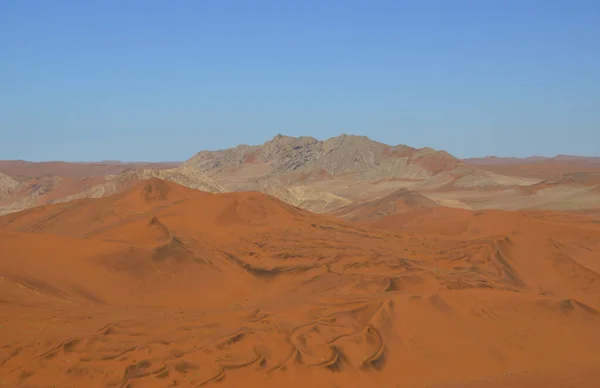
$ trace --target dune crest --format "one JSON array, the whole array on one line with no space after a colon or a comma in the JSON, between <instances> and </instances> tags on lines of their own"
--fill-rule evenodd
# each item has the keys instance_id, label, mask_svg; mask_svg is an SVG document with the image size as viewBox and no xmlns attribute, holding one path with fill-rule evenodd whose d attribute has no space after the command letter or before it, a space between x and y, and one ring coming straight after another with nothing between
<instances>
[{"instance_id":1,"label":"dune crest","mask_svg":"<svg viewBox=\"0 0 600 388\"><path fill-rule=\"evenodd\" d=\"M386 196L372 200L357 202L351 204L333 211L331 214L352 221L371 221L383 218L390 215L404 213L419 209L426 209L440 206L436 201L432 200L420 193L406 189L400 189Z\"/></svg>"},{"instance_id":2,"label":"dune crest","mask_svg":"<svg viewBox=\"0 0 600 388\"><path fill-rule=\"evenodd\" d=\"M157 178L153 178L149 180L142 183L142 189L141 191L142 197L145 201L162 200L167 200L170 190L170 185L166 182Z\"/></svg>"}]
</instances>

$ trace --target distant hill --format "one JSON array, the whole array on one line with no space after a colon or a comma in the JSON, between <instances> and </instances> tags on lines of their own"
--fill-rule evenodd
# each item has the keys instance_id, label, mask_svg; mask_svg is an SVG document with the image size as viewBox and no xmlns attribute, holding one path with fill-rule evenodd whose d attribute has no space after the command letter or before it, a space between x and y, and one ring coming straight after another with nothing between
<instances>
[{"instance_id":1,"label":"distant hill","mask_svg":"<svg viewBox=\"0 0 600 388\"><path fill-rule=\"evenodd\" d=\"M35 206L86 198L101 198L119 193L138 181L153 178L168 180L190 188L214 193L242 191L257 191L269 194L292 205L318 213L331 212L352 204L364 204L402 189L415 193L421 193L447 206L485 206L473 193L480 191L490 192L508 190L517 195L531 195L524 188L539 184L544 180L569 173L600 171L600 158L561 156L554 158L531 157L524 160L509 158L458 159L444 151L427 148L415 148L405 145L389 145L372 140L367 137L344 134L324 140L308 137L292 137L280 134L261 145L240 145L231 149L199 152L183 163L173 162L158 163L105 161L80 163L50 162L0 161L0 173L4 174L0 181L0 215ZM542 200L533 201L514 206L538 206ZM492 201L492 206L509 207L506 202Z\"/></svg>"},{"instance_id":2,"label":"distant hill","mask_svg":"<svg viewBox=\"0 0 600 388\"><path fill-rule=\"evenodd\" d=\"M100 176L104 176L110 174L118 174L130 169L149 168L156 169L173 168L179 166L182 162L128 162L112 161L90 162L64 162L60 161L40 162L33 162L18 160L0 160L0 172L8 175L19 181L25 181L29 179L48 175L72 178L80 178Z\"/></svg>"},{"instance_id":3,"label":"distant hill","mask_svg":"<svg viewBox=\"0 0 600 388\"><path fill-rule=\"evenodd\" d=\"M522 158L514 157L503 157L491 156L479 158L466 158L461 160L470 164L483 166L484 165L500 165L521 164L536 163L548 161L575 162L573 161L582 162L600 163L600 157L592 157L568 155L558 155L553 157L535 156Z\"/></svg>"},{"instance_id":4,"label":"distant hill","mask_svg":"<svg viewBox=\"0 0 600 388\"><path fill-rule=\"evenodd\" d=\"M404 145L392 146L371 140L365 136L342 135L322 141L311 137L290 137L279 134L266 143L256 146L241 145L231 149L215 151L201 151L184 163L185 166L194 168L214 178L227 188L236 189L248 184L262 181L309 182L335 177L351 175L363 180L388 179L408 179L423 180L443 172L452 171L465 165L456 158L444 151L438 151L428 148L417 149Z\"/></svg>"},{"instance_id":5,"label":"distant hill","mask_svg":"<svg viewBox=\"0 0 600 388\"><path fill-rule=\"evenodd\" d=\"M475 166L480 167L492 172L505 175L546 179L560 176L561 175L582 172L600 172L600 157L589 157L565 155L560 155L553 157L540 157L538 156L526 158L511 158L493 157L463 159L463 162Z\"/></svg>"}]
</instances>

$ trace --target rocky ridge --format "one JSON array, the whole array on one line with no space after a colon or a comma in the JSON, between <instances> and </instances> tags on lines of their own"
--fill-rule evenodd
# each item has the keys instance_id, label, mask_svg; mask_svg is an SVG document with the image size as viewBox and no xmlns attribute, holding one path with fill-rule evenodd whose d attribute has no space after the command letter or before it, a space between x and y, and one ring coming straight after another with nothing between
<instances>
[{"instance_id":1,"label":"rocky ridge","mask_svg":"<svg viewBox=\"0 0 600 388\"><path fill-rule=\"evenodd\" d=\"M504 187L521 187L539 183L538 179L501 175L464 162L443 151L399 145L392 146L372 140L367 137L343 134L323 141L310 137L292 137L279 134L262 145L241 145L230 149L199 152L178 167L168 168L133 168L110 175L81 178L54 176L45 176L19 181L6 175L0 178L0 212L5 213L47 203L64 202L82 198L99 198L115 194L129 187L134 182L151 178L163 179L194 189L215 193L241 191L258 191L267 193L295 206L316 212L329 212L350 204L386 195L403 187L420 192L440 190L493 190ZM55 163L43 168L60 168L76 177L81 166L76 171ZM32 169L30 165L18 166L22 168ZM114 168L102 165L97 168Z\"/></svg>"},{"instance_id":2,"label":"rocky ridge","mask_svg":"<svg viewBox=\"0 0 600 388\"><path fill-rule=\"evenodd\" d=\"M306 182L349 174L357 175L361 179L426 179L440 172L453 169L461 163L445 151L436 151L429 148L417 149L403 145L391 146L371 140L365 136L342 135L321 141L311 137L303 137L295 138L278 134L270 141L258 146L242 145L231 149L216 151L201 151L185 162L183 166L195 168L218 180L236 172L243 172L246 167L253 165L264 165L264 173L251 179L270 181L277 180Z\"/></svg>"}]
</instances>

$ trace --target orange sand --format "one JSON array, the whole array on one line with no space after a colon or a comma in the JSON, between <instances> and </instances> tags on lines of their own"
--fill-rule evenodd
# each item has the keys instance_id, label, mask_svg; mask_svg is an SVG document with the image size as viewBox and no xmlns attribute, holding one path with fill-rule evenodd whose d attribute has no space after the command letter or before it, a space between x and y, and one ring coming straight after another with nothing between
<instances>
[{"instance_id":1,"label":"orange sand","mask_svg":"<svg viewBox=\"0 0 600 388\"><path fill-rule=\"evenodd\" d=\"M43 206L0 218L0 386L14 387L404 387L545 387L598 387L600 368L600 222L590 216L549 212L466 211L435 206L353 224L328 216L310 214L261 193L208 194L152 179L114 197Z\"/></svg>"},{"instance_id":2,"label":"orange sand","mask_svg":"<svg viewBox=\"0 0 600 388\"><path fill-rule=\"evenodd\" d=\"M404 189L400 189L386 196L372 200L352 203L334 211L330 214L351 221L371 221L380 219L390 215L411 212L417 209L426 209L439 206L436 202L417 192Z\"/></svg>"}]
</instances>

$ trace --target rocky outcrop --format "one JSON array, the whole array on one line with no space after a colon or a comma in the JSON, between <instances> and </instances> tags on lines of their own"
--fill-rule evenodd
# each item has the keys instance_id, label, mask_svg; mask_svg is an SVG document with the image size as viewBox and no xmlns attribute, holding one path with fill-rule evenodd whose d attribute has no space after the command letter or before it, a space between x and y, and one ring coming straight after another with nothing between
<instances>
[{"instance_id":1,"label":"rocky outcrop","mask_svg":"<svg viewBox=\"0 0 600 388\"><path fill-rule=\"evenodd\" d=\"M18 187L19 183L14 179L6 174L0 173L0 196L5 195Z\"/></svg>"},{"instance_id":2,"label":"rocky outcrop","mask_svg":"<svg viewBox=\"0 0 600 388\"><path fill-rule=\"evenodd\" d=\"M376 180L381 179L426 179L441 172L452 170L462 164L448 153L427 148L417 149L403 145L391 146L371 140L364 136L343 135L323 141L310 137L301 137L297 138L279 135L262 145L256 146L242 145L231 149L215 151L201 151L184 163L183 167L196 169L220 181L226 186L228 177L235 174L237 182L247 173L248 181L280 181L288 183L302 183L350 174L355 175L360 179ZM255 173L260 170L260 175Z\"/></svg>"}]
</instances>

